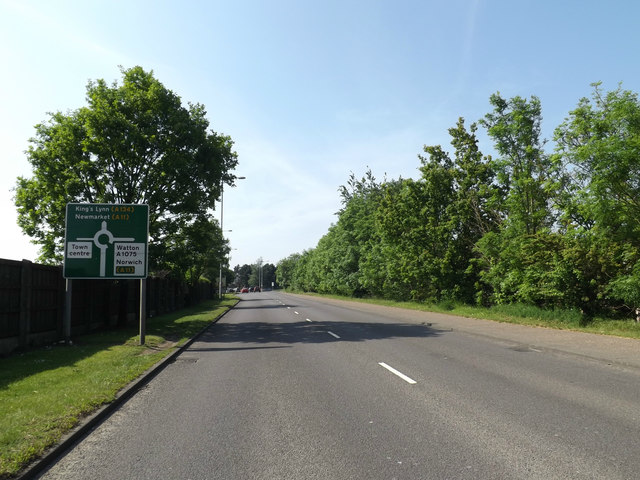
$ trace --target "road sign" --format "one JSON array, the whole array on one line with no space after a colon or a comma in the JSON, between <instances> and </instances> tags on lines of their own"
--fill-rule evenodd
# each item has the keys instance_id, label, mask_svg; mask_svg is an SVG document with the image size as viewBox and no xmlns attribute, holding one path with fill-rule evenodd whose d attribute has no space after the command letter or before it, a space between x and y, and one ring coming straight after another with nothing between
<instances>
[{"instance_id":1,"label":"road sign","mask_svg":"<svg viewBox=\"0 0 640 480\"><path fill-rule=\"evenodd\" d=\"M65 249L63 274L65 278L91 278L96 279L119 278L147 278L148 228L148 205L134 204L88 204L68 203L66 211Z\"/></svg>"}]
</instances>

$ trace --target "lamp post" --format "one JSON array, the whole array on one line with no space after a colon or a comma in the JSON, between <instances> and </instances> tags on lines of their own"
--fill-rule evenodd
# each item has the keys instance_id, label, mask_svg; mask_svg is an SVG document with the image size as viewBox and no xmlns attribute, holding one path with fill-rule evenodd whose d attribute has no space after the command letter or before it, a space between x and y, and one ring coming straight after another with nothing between
<instances>
[{"instance_id":1,"label":"lamp post","mask_svg":"<svg viewBox=\"0 0 640 480\"><path fill-rule=\"evenodd\" d=\"M224 240L223 219L223 195L224 185L221 180L221 184L220 211L220 228ZM222 281L223 261L222 257L220 261L219 276L219 288L218 294L220 300L223 294L222 293ZM236 180L244 179L247 177L242 176L240 177L236 177Z\"/></svg>"}]
</instances>

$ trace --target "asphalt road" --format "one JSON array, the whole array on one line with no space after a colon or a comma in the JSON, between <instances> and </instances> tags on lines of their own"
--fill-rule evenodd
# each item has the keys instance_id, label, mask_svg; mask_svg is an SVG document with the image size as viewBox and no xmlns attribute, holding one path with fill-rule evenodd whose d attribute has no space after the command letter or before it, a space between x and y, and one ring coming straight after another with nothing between
<instances>
[{"instance_id":1,"label":"asphalt road","mask_svg":"<svg viewBox=\"0 0 640 480\"><path fill-rule=\"evenodd\" d=\"M272 292L242 294L242 301L147 385L40 477L46 479L546 479L637 479L640 474L640 369L534 345L535 329L518 329L503 337L444 327L438 317L424 312L410 318L390 310L350 306Z\"/></svg>"}]
</instances>

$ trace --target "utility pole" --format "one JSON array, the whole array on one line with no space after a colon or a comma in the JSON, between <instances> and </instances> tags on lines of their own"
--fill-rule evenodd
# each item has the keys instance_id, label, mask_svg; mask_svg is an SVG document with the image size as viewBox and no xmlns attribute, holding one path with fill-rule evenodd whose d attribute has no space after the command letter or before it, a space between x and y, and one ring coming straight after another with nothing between
<instances>
[{"instance_id":1,"label":"utility pole","mask_svg":"<svg viewBox=\"0 0 640 480\"><path fill-rule=\"evenodd\" d=\"M220 227L222 235L224 241L224 235L223 218L224 214L223 207L223 198L224 184L221 179L220 188L221 188L220 195ZM224 262L225 258L221 258L220 261L219 275L219 279L218 298L222 299L223 295L222 290L222 277ZM247 177L242 176L240 177L236 177L236 180L244 179Z\"/></svg>"}]
</instances>

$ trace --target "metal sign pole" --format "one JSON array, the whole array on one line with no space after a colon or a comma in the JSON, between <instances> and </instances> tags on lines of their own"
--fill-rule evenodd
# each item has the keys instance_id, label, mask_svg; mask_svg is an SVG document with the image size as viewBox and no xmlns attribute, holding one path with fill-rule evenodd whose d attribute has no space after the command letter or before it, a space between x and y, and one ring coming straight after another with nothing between
<instances>
[{"instance_id":1,"label":"metal sign pole","mask_svg":"<svg viewBox=\"0 0 640 480\"><path fill-rule=\"evenodd\" d=\"M72 279L66 279L65 304L64 314L63 321L63 335L66 343L69 344L71 343L71 320L72 298Z\"/></svg>"},{"instance_id":2,"label":"metal sign pole","mask_svg":"<svg viewBox=\"0 0 640 480\"><path fill-rule=\"evenodd\" d=\"M144 279L140 279L140 304L139 308L140 320L140 329L139 333L140 337L140 344L141 346L145 344L146 318L146 279L142 278Z\"/></svg>"}]
</instances>

